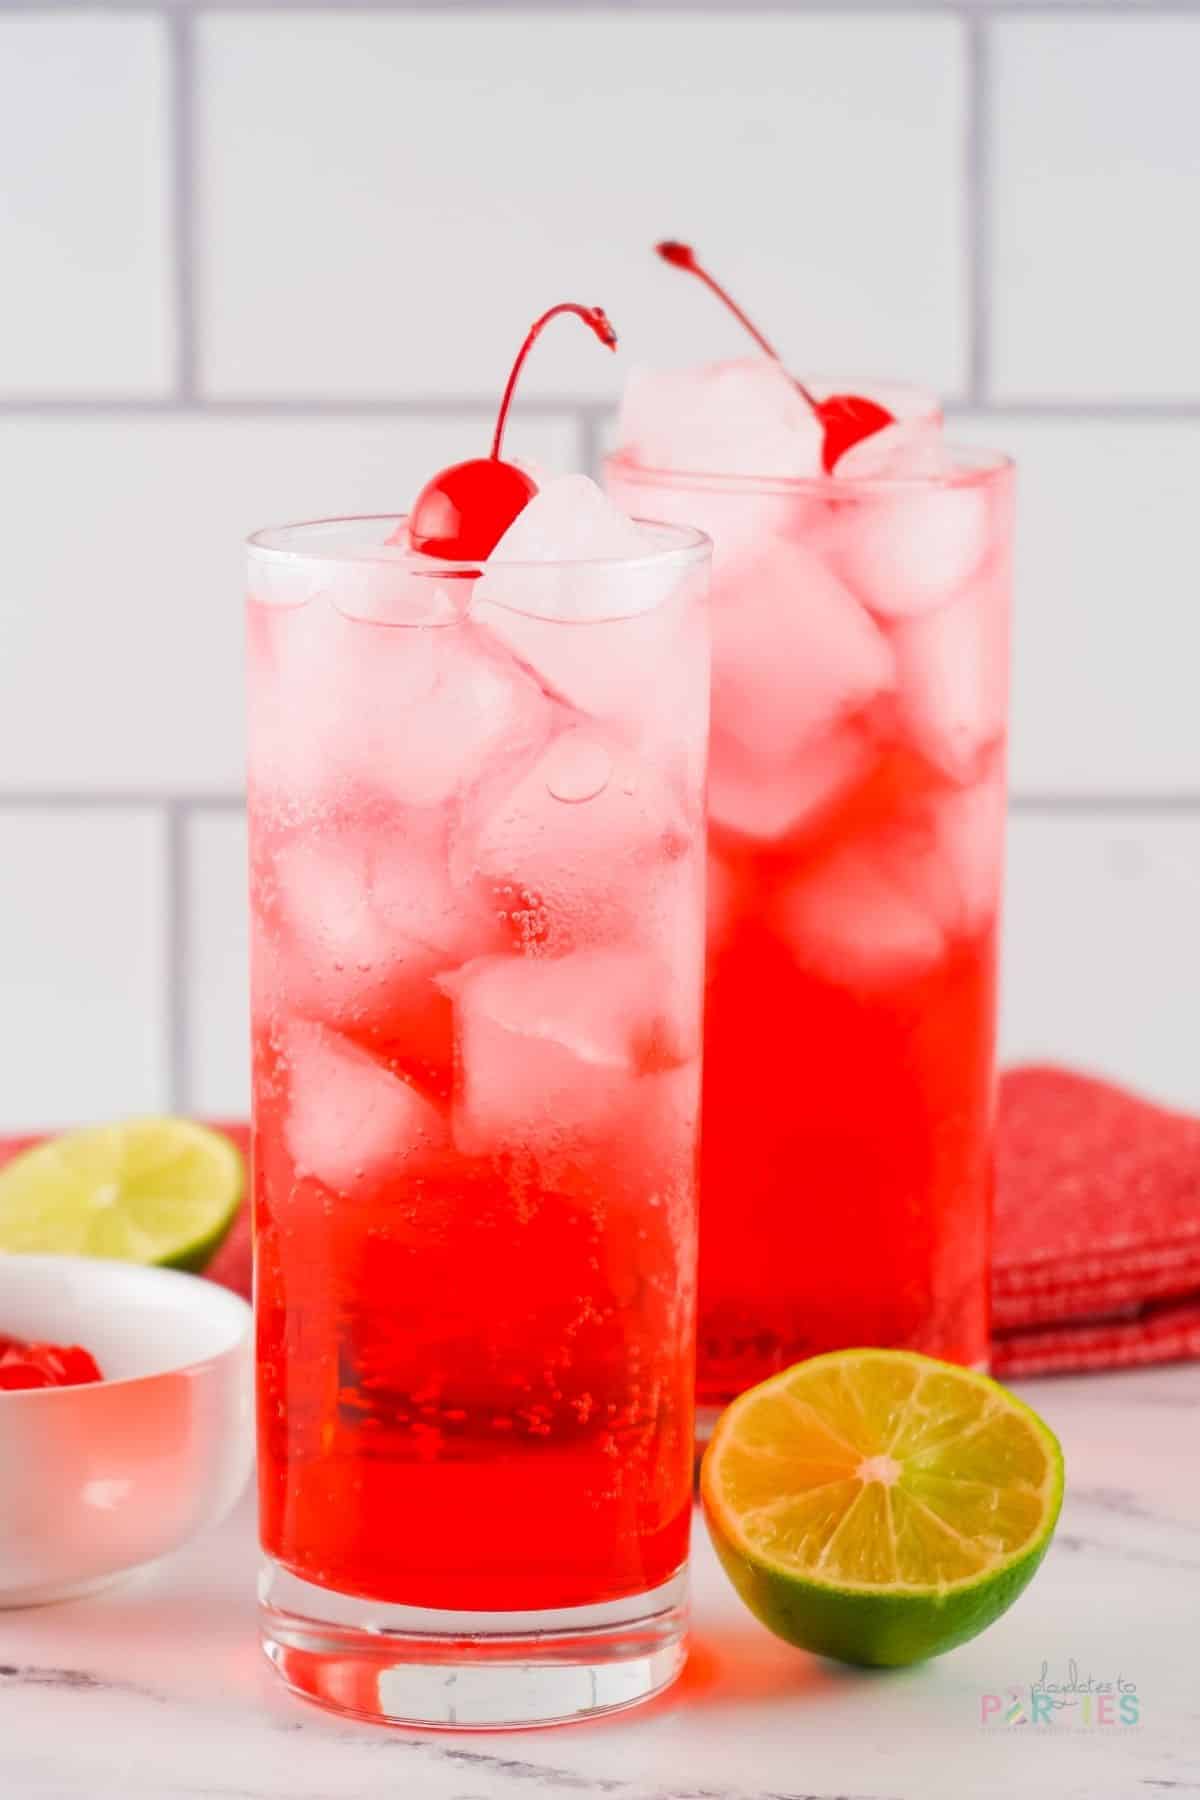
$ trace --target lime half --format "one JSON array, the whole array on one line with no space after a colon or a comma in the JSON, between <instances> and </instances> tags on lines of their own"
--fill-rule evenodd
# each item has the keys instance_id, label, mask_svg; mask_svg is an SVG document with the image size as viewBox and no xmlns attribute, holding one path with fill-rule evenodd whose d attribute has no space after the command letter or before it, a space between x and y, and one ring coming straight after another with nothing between
<instances>
[{"instance_id":1,"label":"lime half","mask_svg":"<svg viewBox=\"0 0 1200 1800\"><path fill-rule=\"evenodd\" d=\"M855 1664L897 1666L939 1654L975 1636L1006 1611L1032 1578L1048 1547L1061 1507L1064 1467L1057 1439L1033 1411L988 1377L914 1353L857 1348L812 1358L744 1393L723 1413L704 1458L700 1492L713 1541L727 1573L752 1611L777 1635L809 1650Z\"/></svg>"},{"instance_id":2,"label":"lime half","mask_svg":"<svg viewBox=\"0 0 1200 1800\"><path fill-rule=\"evenodd\" d=\"M187 1120L165 1116L70 1132L22 1153L0 1171L0 1252L72 1254L197 1270L203 1268L230 1228L245 1189L245 1167L239 1151L227 1137Z\"/></svg>"}]
</instances>

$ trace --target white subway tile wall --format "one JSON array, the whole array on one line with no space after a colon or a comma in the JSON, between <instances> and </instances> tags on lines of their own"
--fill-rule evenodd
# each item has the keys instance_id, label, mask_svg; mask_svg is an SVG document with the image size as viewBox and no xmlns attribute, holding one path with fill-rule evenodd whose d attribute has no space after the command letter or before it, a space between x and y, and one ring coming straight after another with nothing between
<instances>
[{"instance_id":1,"label":"white subway tile wall","mask_svg":"<svg viewBox=\"0 0 1200 1800\"><path fill-rule=\"evenodd\" d=\"M1023 796L1184 796L1200 789L1200 557L1196 553L1200 447L1200 406L1195 420L1036 419L1019 413L991 419L977 414L954 422L959 435L972 442L1002 444L1018 464L1018 519L1014 621L1012 778L1015 791Z\"/></svg>"},{"instance_id":2,"label":"white subway tile wall","mask_svg":"<svg viewBox=\"0 0 1200 1800\"><path fill-rule=\"evenodd\" d=\"M994 26L994 91L989 150L995 174L992 253L995 282L995 393L1002 398L1054 397L1067 400L1200 401L1200 108L1195 101L1200 67L1200 18L1140 16L1006 20Z\"/></svg>"},{"instance_id":3,"label":"white subway tile wall","mask_svg":"<svg viewBox=\"0 0 1200 1800\"><path fill-rule=\"evenodd\" d=\"M1200 584L1193 518L1200 477L1200 123L1192 76L1200 60L1200 0L960 0L960 4L638 4L444 7L390 0L344 9L303 0L139 0L127 9L0 0L0 476L6 548L0 598L0 1057L0 1127L15 1129L171 1105L229 1116L247 1104L245 830L241 807L240 538L252 526L323 511L398 508L430 469L483 447L496 390L528 316L562 294L606 303L621 328L626 358L686 360L736 349L734 329L647 254L658 235L691 235L721 262L797 363L902 375L939 388L965 437L1010 448L1022 467L1003 1051L1093 1066L1178 1103L1200 1106L1200 961L1194 942L1200 883ZM534 360L512 447L557 467L595 461L620 370L564 330Z\"/></svg>"},{"instance_id":4,"label":"white subway tile wall","mask_svg":"<svg viewBox=\"0 0 1200 1800\"><path fill-rule=\"evenodd\" d=\"M468 397L491 392L511 356L514 326L562 293L603 302L618 325L627 358L702 357L739 344L738 328L703 297L667 280L648 248L665 234L736 246L738 285L777 326L781 350L803 360L819 351L829 366L901 368L954 397L966 377L964 194L965 38L957 21L917 15L867 19L779 13L542 15L525 27L518 12L206 16L199 28L200 367L207 391L222 396ZM530 363L525 393L611 397L615 375L607 360L558 332Z\"/></svg>"},{"instance_id":5,"label":"white subway tile wall","mask_svg":"<svg viewBox=\"0 0 1200 1800\"><path fill-rule=\"evenodd\" d=\"M454 418L228 417L197 410L150 414L56 412L24 417L0 415L0 489L5 511L5 690L0 715L0 789L109 791L124 788L170 795L240 791L244 764L242 649L245 535L256 527L321 515L397 511L434 469L486 446L492 420L481 413ZM523 421L519 435L521 450L551 466L578 462L580 433L572 420Z\"/></svg>"},{"instance_id":6,"label":"white subway tile wall","mask_svg":"<svg viewBox=\"0 0 1200 1800\"><path fill-rule=\"evenodd\" d=\"M1200 1098L1200 957L1196 952L1196 921L1200 914L1200 815L1114 809L1091 815L1017 813L1010 823L1005 949L1009 973L1004 989L1001 1045L1009 1059L1060 1060L1110 1074L1167 1102L1195 1108Z\"/></svg>"},{"instance_id":7,"label":"white subway tile wall","mask_svg":"<svg viewBox=\"0 0 1200 1800\"><path fill-rule=\"evenodd\" d=\"M0 393L9 396L167 395L175 376L174 284L169 196L172 170L168 33L162 17L22 12L0 16L0 168L5 172L0 217Z\"/></svg>"},{"instance_id":8,"label":"white subway tile wall","mask_svg":"<svg viewBox=\"0 0 1200 1800\"><path fill-rule=\"evenodd\" d=\"M163 1053L171 998L167 823L162 814L146 806L93 808L59 805L4 809L2 816L4 878L0 885L0 1040L4 1080L0 1081L0 1128L17 1131L158 1110L169 1101L169 1064Z\"/></svg>"},{"instance_id":9,"label":"white subway tile wall","mask_svg":"<svg viewBox=\"0 0 1200 1800\"><path fill-rule=\"evenodd\" d=\"M175 1047L179 1075L195 1108L209 1116L237 1118L246 1112L250 1065L247 1002L249 922L247 899L247 831L243 809L198 809L188 821L185 839L189 876L183 936L186 944L187 1036Z\"/></svg>"}]
</instances>

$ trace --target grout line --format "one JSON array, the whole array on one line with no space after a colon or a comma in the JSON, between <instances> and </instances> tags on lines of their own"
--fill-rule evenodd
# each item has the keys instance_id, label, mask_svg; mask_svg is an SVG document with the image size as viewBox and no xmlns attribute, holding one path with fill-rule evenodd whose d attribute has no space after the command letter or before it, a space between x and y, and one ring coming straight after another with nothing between
<instances>
[{"instance_id":1,"label":"grout line","mask_svg":"<svg viewBox=\"0 0 1200 1800\"><path fill-rule=\"evenodd\" d=\"M100 395L68 397L34 395L27 397L0 397L0 416L17 417L67 414L138 415L176 413L192 409L172 396L144 396Z\"/></svg>"},{"instance_id":2,"label":"grout line","mask_svg":"<svg viewBox=\"0 0 1200 1800\"><path fill-rule=\"evenodd\" d=\"M1014 792L1009 798L1009 810L1014 813L1091 816L1110 815L1115 818L1132 815L1187 815L1200 812L1200 792L1155 793L1039 794Z\"/></svg>"},{"instance_id":3,"label":"grout line","mask_svg":"<svg viewBox=\"0 0 1200 1800\"><path fill-rule=\"evenodd\" d=\"M188 802L174 799L167 802L166 887L165 1051L168 1076L168 1101L171 1111L186 1113L190 1107L192 1093L188 985L189 959Z\"/></svg>"},{"instance_id":4,"label":"grout line","mask_svg":"<svg viewBox=\"0 0 1200 1800\"><path fill-rule=\"evenodd\" d=\"M991 337L991 170L990 159L991 95L990 33L986 21L976 17L966 20L967 94L964 197L967 213L964 223L967 254L969 333L968 395L975 408L985 404L990 387Z\"/></svg>"},{"instance_id":5,"label":"grout line","mask_svg":"<svg viewBox=\"0 0 1200 1800\"><path fill-rule=\"evenodd\" d=\"M0 790L0 811L139 810L178 807L188 810L223 811L240 811L246 803L243 794L215 791L158 791L116 788L91 790L60 789L9 791Z\"/></svg>"},{"instance_id":6,"label":"grout line","mask_svg":"<svg viewBox=\"0 0 1200 1800\"><path fill-rule=\"evenodd\" d=\"M946 400L942 410L947 417L970 415L1052 421L1057 420L1098 423L1200 422L1200 400L1100 400L1094 401L1035 399L1028 400L991 398L977 405L969 401Z\"/></svg>"},{"instance_id":7,"label":"grout line","mask_svg":"<svg viewBox=\"0 0 1200 1800\"><path fill-rule=\"evenodd\" d=\"M170 126L172 205L173 271L177 345L176 397L185 404L193 400L197 390L197 321L195 257L196 243L194 140L195 73L193 19L187 11L174 7L166 17L170 56L171 119Z\"/></svg>"},{"instance_id":8,"label":"grout line","mask_svg":"<svg viewBox=\"0 0 1200 1800\"><path fill-rule=\"evenodd\" d=\"M480 417L495 418L495 396L485 397L430 396L381 400L325 397L225 400L195 396L185 402L173 398L101 397L0 399L0 419L150 416L179 419L214 418L259 419L319 417L354 418L459 418L473 423ZM978 416L1105 423L1200 422L1200 396L1184 400L1103 400L1011 399L997 400L947 399L942 407L947 417ZM513 419L571 421L598 435L617 404L571 396L523 402L513 407Z\"/></svg>"},{"instance_id":9,"label":"grout line","mask_svg":"<svg viewBox=\"0 0 1200 1800\"><path fill-rule=\"evenodd\" d=\"M0 792L0 812L125 810L166 808L172 821L188 819L198 813L241 813L247 804L243 794L198 790L163 792L130 789L82 790L61 789L42 791ZM1082 793L1014 791L1008 801L1012 812L1096 815L1200 814L1200 791L1163 791L1147 791Z\"/></svg>"},{"instance_id":10,"label":"grout line","mask_svg":"<svg viewBox=\"0 0 1200 1800\"><path fill-rule=\"evenodd\" d=\"M1027 20L1047 16L1148 18L1197 14L1200 0L588 0L593 10L634 15L654 12L809 15L957 16L969 21L984 16ZM562 10L562 0L0 0L0 13L11 14L57 12L179 15L328 12L378 14L434 12L552 12Z\"/></svg>"},{"instance_id":11,"label":"grout line","mask_svg":"<svg viewBox=\"0 0 1200 1800\"><path fill-rule=\"evenodd\" d=\"M126 396L66 398L57 396L0 399L0 416L56 415L80 413L107 415L142 414L180 416L211 415L219 417L371 416L476 418L480 414L495 419L496 396L461 396L438 395L377 398L370 397L302 396L223 399L192 393L187 399ZM575 419L586 409L608 412L609 404L594 397L558 396L523 400L513 406L511 418Z\"/></svg>"}]
</instances>

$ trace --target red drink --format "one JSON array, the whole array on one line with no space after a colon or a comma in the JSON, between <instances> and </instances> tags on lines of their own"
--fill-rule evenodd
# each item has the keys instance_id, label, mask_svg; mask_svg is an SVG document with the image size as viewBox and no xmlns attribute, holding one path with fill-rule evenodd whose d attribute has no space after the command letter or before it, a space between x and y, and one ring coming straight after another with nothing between
<instances>
[{"instance_id":1,"label":"red drink","mask_svg":"<svg viewBox=\"0 0 1200 1800\"><path fill-rule=\"evenodd\" d=\"M706 1004L698 1399L713 1405L803 1356L859 1344L907 1347L974 1365L988 1357L987 1273L996 956L1003 831L1011 470L1001 460L944 453L936 413L898 390L871 434L823 473L818 424L779 366L765 362L647 381L626 406L626 449L610 462L609 489L630 512L695 521L715 539L708 972ZM687 436L690 406L698 455L667 468L669 450ZM735 393L745 441L718 429ZM665 397L675 414L657 427L653 412Z\"/></svg>"},{"instance_id":2,"label":"red drink","mask_svg":"<svg viewBox=\"0 0 1200 1800\"><path fill-rule=\"evenodd\" d=\"M680 1666L693 1442L695 1193L703 939L703 788L707 683L706 546L696 533L634 529L581 477L544 487L487 564L439 564L394 542L395 520L341 521L264 535L252 545L249 617L256 1221L261 1536L268 1563L267 1645L293 1684L333 1704L378 1716L498 1723L600 1710L658 1686ZM570 1693L529 1681L565 1608L578 1650L550 1657ZM578 530L588 537L584 561L547 558ZM463 1664L462 1681L448 1697L446 1667Z\"/></svg>"},{"instance_id":3,"label":"red drink","mask_svg":"<svg viewBox=\"0 0 1200 1800\"><path fill-rule=\"evenodd\" d=\"M550 965L544 990L531 969L505 991L500 949L479 977L497 1057L530 1055L535 1068L506 1077L513 1120L544 1111L533 1084L558 1072L565 1086L610 1079L600 1054L612 1051L614 1104L558 1153L498 1131L495 1145L457 1149L450 1139L350 1166L378 1129L381 1148L393 1083L429 1106L430 1137L452 1090L451 1002L420 1029L443 1042L422 1068L427 1087L408 1089L413 1019L407 1006L381 1007L361 1039L293 1025L289 1039L261 1018L255 1040L261 1530L264 1549L300 1577L340 1593L428 1608L512 1612L589 1605L644 1593L672 1578L686 1561L691 1498L692 1363L686 1306L676 1285L685 1275L694 1175L695 1055L660 1066L655 1053L613 1038L584 1049L565 1041L579 1013L561 1013L562 1040L522 1041L527 1024L508 1009L542 990L552 1008L559 972ZM293 1108L337 1108L347 1125L344 1169L297 1159ZM600 950L591 964L578 952L580 983L603 985L621 972ZM363 1124L378 1088L380 1118Z\"/></svg>"},{"instance_id":4,"label":"red drink","mask_svg":"<svg viewBox=\"0 0 1200 1800\"><path fill-rule=\"evenodd\" d=\"M859 888L858 852L865 836L921 835L946 793L918 762L881 745L872 771L825 823L773 850L752 847L730 827L714 826L712 853L728 910L711 962L707 999L700 1361L698 1401L716 1405L765 1375L819 1351L862 1343L915 1349L966 1364L983 1364L988 1355L986 1267L989 1204L996 947L995 912L969 918L940 944L904 912L894 946L878 940L887 975L840 940L843 921L869 941L872 915L889 909L892 899ZM813 954L797 957L786 914L795 905ZM828 946L817 913L832 915Z\"/></svg>"}]
</instances>

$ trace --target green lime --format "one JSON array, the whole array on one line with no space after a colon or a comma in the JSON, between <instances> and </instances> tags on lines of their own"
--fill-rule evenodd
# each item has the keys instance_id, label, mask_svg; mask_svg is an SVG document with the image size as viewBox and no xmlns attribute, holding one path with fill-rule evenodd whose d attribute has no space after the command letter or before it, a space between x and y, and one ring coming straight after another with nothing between
<instances>
[{"instance_id":1,"label":"green lime","mask_svg":"<svg viewBox=\"0 0 1200 1800\"><path fill-rule=\"evenodd\" d=\"M988 1377L914 1353L854 1348L812 1358L743 1393L723 1412L703 1460L700 1490L709 1529L722 1564L747 1605L776 1634L795 1645L854 1664L898 1667L945 1651L974 1637L1004 1613L1031 1580L1050 1543L1063 1497L1063 1462L1058 1440L1033 1411Z\"/></svg>"},{"instance_id":2,"label":"green lime","mask_svg":"<svg viewBox=\"0 0 1200 1800\"><path fill-rule=\"evenodd\" d=\"M0 1171L0 1252L72 1254L197 1270L203 1268L226 1234L238 1210L245 1187L245 1162L227 1137L187 1120L164 1116L69 1132L24 1152Z\"/></svg>"}]
</instances>

